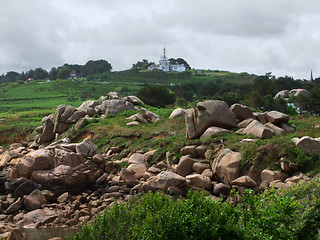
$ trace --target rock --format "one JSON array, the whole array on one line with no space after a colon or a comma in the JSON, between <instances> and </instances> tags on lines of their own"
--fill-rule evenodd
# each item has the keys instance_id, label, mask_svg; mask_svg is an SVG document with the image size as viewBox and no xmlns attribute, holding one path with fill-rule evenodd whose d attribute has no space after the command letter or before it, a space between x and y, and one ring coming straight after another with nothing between
<instances>
[{"instance_id":1,"label":"rock","mask_svg":"<svg viewBox=\"0 0 320 240\"><path fill-rule=\"evenodd\" d=\"M91 157L96 153L97 147L92 141L92 140L87 138L87 139L84 140L76 146L76 152L80 154L84 157Z\"/></svg>"},{"instance_id":2,"label":"rock","mask_svg":"<svg viewBox=\"0 0 320 240\"><path fill-rule=\"evenodd\" d=\"M224 197L228 196L230 192L230 187L228 185L221 183L219 183L215 185L214 188L214 193L216 196L220 196L222 195Z\"/></svg>"},{"instance_id":3,"label":"rock","mask_svg":"<svg viewBox=\"0 0 320 240\"><path fill-rule=\"evenodd\" d=\"M123 111L134 110L136 109L133 104L127 101L125 101L121 99L113 99L109 100L106 100L102 102L101 107L101 111L105 113L105 115L116 114L123 112Z\"/></svg>"},{"instance_id":4,"label":"rock","mask_svg":"<svg viewBox=\"0 0 320 240\"><path fill-rule=\"evenodd\" d=\"M162 119L157 115L151 112L144 108L141 108L140 110L142 115L147 121L152 123L158 121Z\"/></svg>"},{"instance_id":5,"label":"rock","mask_svg":"<svg viewBox=\"0 0 320 240\"><path fill-rule=\"evenodd\" d=\"M74 112L65 122L65 123L70 124L74 124L76 123L82 118L86 115L86 112L77 110L77 111Z\"/></svg>"},{"instance_id":6,"label":"rock","mask_svg":"<svg viewBox=\"0 0 320 240\"><path fill-rule=\"evenodd\" d=\"M188 109L186 117L186 133L188 139L193 139L198 137L202 135L208 127L213 126L225 128L232 128L237 126L236 118L234 113L230 110L228 106L225 102L217 100L208 100L210 101L200 102L197 105L197 112L193 109Z\"/></svg>"},{"instance_id":7,"label":"rock","mask_svg":"<svg viewBox=\"0 0 320 240\"><path fill-rule=\"evenodd\" d=\"M222 135L230 133L234 133L232 131L218 127L215 127L214 126L207 128L207 130L200 136L200 140L201 139L209 138L213 136Z\"/></svg>"},{"instance_id":8,"label":"rock","mask_svg":"<svg viewBox=\"0 0 320 240\"><path fill-rule=\"evenodd\" d=\"M169 119L180 118L185 118L186 114L186 110L181 108L176 108L178 109L173 110L169 117Z\"/></svg>"},{"instance_id":9,"label":"rock","mask_svg":"<svg viewBox=\"0 0 320 240\"><path fill-rule=\"evenodd\" d=\"M267 181L266 182L270 183L276 180L279 180L280 178L276 172L271 170L266 169L261 172L261 182Z\"/></svg>"},{"instance_id":10,"label":"rock","mask_svg":"<svg viewBox=\"0 0 320 240\"><path fill-rule=\"evenodd\" d=\"M57 148L55 149L54 164L55 166L64 165L70 166L72 168L77 166L81 163L82 163L84 159L82 158L80 154L77 154L74 152L67 151L63 149L59 149Z\"/></svg>"},{"instance_id":11,"label":"rock","mask_svg":"<svg viewBox=\"0 0 320 240\"><path fill-rule=\"evenodd\" d=\"M128 126L138 126L140 123L138 121L135 121L131 122L125 124Z\"/></svg>"},{"instance_id":12,"label":"rock","mask_svg":"<svg viewBox=\"0 0 320 240\"><path fill-rule=\"evenodd\" d=\"M194 174L188 175L187 174L186 179L190 181L190 185L195 187L203 189L210 190L212 187L211 179L210 178L197 173L198 174Z\"/></svg>"},{"instance_id":13,"label":"rock","mask_svg":"<svg viewBox=\"0 0 320 240\"><path fill-rule=\"evenodd\" d=\"M153 167L148 168L148 170L147 171L153 174L158 174L162 171L160 169L152 166Z\"/></svg>"},{"instance_id":14,"label":"rock","mask_svg":"<svg viewBox=\"0 0 320 240\"><path fill-rule=\"evenodd\" d=\"M123 168L120 173L120 175L125 184L129 186L130 187L132 187L139 183L139 182L133 172L128 170L125 168Z\"/></svg>"},{"instance_id":15,"label":"rock","mask_svg":"<svg viewBox=\"0 0 320 240\"><path fill-rule=\"evenodd\" d=\"M54 126L54 122L53 121L54 115L50 115L48 116L43 118L42 121L42 133L39 138L38 138L36 142L39 144L42 144L51 141L55 138Z\"/></svg>"},{"instance_id":16,"label":"rock","mask_svg":"<svg viewBox=\"0 0 320 240\"><path fill-rule=\"evenodd\" d=\"M125 100L133 104L133 105L137 105L144 104L142 100L139 98L135 96L128 96L124 98Z\"/></svg>"},{"instance_id":17,"label":"rock","mask_svg":"<svg viewBox=\"0 0 320 240\"><path fill-rule=\"evenodd\" d=\"M62 194L57 198L57 202L60 203L67 203L71 200L71 196L69 192L66 192Z\"/></svg>"},{"instance_id":18,"label":"rock","mask_svg":"<svg viewBox=\"0 0 320 240\"><path fill-rule=\"evenodd\" d=\"M266 114L266 112L262 113L260 113L256 112L255 114L254 112L254 116L263 124L267 123L268 121Z\"/></svg>"},{"instance_id":19,"label":"rock","mask_svg":"<svg viewBox=\"0 0 320 240\"><path fill-rule=\"evenodd\" d=\"M197 155L201 158L205 158L205 152L207 151L207 147L205 145L201 145L196 147L196 151Z\"/></svg>"},{"instance_id":20,"label":"rock","mask_svg":"<svg viewBox=\"0 0 320 240\"><path fill-rule=\"evenodd\" d=\"M54 210L51 210L47 208L43 209L37 209L28 213L25 214L22 219L17 224L18 227L20 228L24 228L28 227L29 228L33 228L38 227L44 224L52 222L58 217Z\"/></svg>"},{"instance_id":21,"label":"rock","mask_svg":"<svg viewBox=\"0 0 320 240\"><path fill-rule=\"evenodd\" d=\"M22 205L23 201L24 200L20 197L6 209L5 214L9 215L15 213L19 211Z\"/></svg>"},{"instance_id":22,"label":"rock","mask_svg":"<svg viewBox=\"0 0 320 240\"><path fill-rule=\"evenodd\" d=\"M247 138L243 139L240 141L240 143L245 144L249 143L253 143L257 140L253 139L250 139Z\"/></svg>"},{"instance_id":23,"label":"rock","mask_svg":"<svg viewBox=\"0 0 320 240\"><path fill-rule=\"evenodd\" d=\"M204 170L209 169L210 169L210 165L205 163L195 162L192 166L192 170L193 170L198 173L201 174Z\"/></svg>"},{"instance_id":24,"label":"rock","mask_svg":"<svg viewBox=\"0 0 320 240\"><path fill-rule=\"evenodd\" d=\"M282 128L285 132L286 133L293 133L295 130L293 127L285 123L282 123L278 124L280 128Z\"/></svg>"},{"instance_id":25,"label":"rock","mask_svg":"<svg viewBox=\"0 0 320 240\"><path fill-rule=\"evenodd\" d=\"M11 159L16 158L20 155L16 152L18 151L11 150L7 150L9 151L5 151L1 156L0 154L0 169L5 167L11 160Z\"/></svg>"},{"instance_id":26,"label":"rock","mask_svg":"<svg viewBox=\"0 0 320 240\"><path fill-rule=\"evenodd\" d=\"M29 196L24 197L23 205L26 210L30 211L41 208L41 206L47 202L44 196L40 190L37 189L28 195Z\"/></svg>"},{"instance_id":27,"label":"rock","mask_svg":"<svg viewBox=\"0 0 320 240\"><path fill-rule=\"evenodd\" d=\"M128 162L130 164L144 164L145 162L145 158L144 154L136 153L135 153L131 155Z\"/></svg>"},{"instance_id":28,"label":"rock","mask_svg":"<svg viewBox=\"0 0 320 240\"><path fill-rule=\"evenodd\" d=\"M232 185L245 186L243 187L254 188L258 185L257 184L251 177L247 176L242 176L238 178L237 178L231 182Z\"/></svg>"},{"instance_id":29,"label":"rock","mask_svg":"<svg viewBox=\"0 0 320 240\"><path fill-rule=\"evenodd\" d=\"M107 95L107 99L111 100L112 99L119 99L120 97L118 93L116 92L109 92Z\"/></svg>"},{"instance_id":30,"label":"rock","mask_svg":"<svg viewBox=\"0 0 320 240\"><path fill-rule=\"evenodd\" d=\"M275 135L275 132L271 129L265 126L261 123L256 120L254 120L244 129L243 133L248 135L251 134L256 137L263 138L261 139L269 138Z\"/></svg>"},{"instance_id":31,"label":"rock","mask_svg":"<svg viewBox=\"0 0 320 240\"><path fill-rule=\"evenodd\" d=\"M99 177L96 181L96 184L99 185L106 181L106 180L109 175L108 173L105 173Z\"/></svg>"},{"instance_id":32,"label":"rock","mask_svg":"<svg viewBox=\"0 0 320 240\"><path fill-rule=\"evenodd\" d=\"M20 197L24 196L22 195L27 195L31 193L34 189L35 191L35 186L33 182L29 180L19 185L15 190L15 196Z\"/></svg>"},{"instance_id":33,"label":"rock","mask_svg":"<svg viewBox=\"0 0 320 240\"><path fill-rule=\"evenodd\" d=\"M282 123L287 123L289 120L289 116L286 114L276 111L269 111L271 112L267 112L266 115L268 121L275 124Z\"/></svg>"},{"instance_id":34,"label":"rock","mask_svg":"<svg viewBox=\"0 0 320 240\"><path fill-rule=\"evenodd\" d=\"M152 160L155 153L156 152L158 151L156 150L153 150L149 151L145 153L144 154L144 161L146 162L150 162Z\"/></svg>"},{"instance_id":35,"label":"rock","mask_svg":"<svg viewBox=\"0 0 320 240\"><path fill-rule=\"evenodd\" d=\"M93 162L97 164L101 164L104 163L104 159L102 155L100 154L95 154L92 159Z\"/></svg>"},{"instance_id":36,"label":"rock","mask_svg":"<svg viewBox=\"0 0 320 240\"><path fill-rule=\"evenodd\" d=\"M138 114L135 114L125 119L130 120L140 123L148 123L148 122L141 114L137 113Z\"/></svg>"},{"instance_id":37,"label":"rock","mask_svg":"<svg viewBox=\"0 0 320 240\"><path fill-rule=\"evenodd\" d=\"M276 134L277 135L285 135L285 131L281 128L270 122L269 122L265 124L265 126L273 130Z\"/></svg>"},{"instance_id":38,"label":"rock","mask_svg":"<svg viewBox=\"0 0 320 240\"><path fill-rule=\"evenodd\" d=\"M306 96L310 94L309 91L308 91L305 89L292 89L289 93L289 97L293 96L297 96L301 95Z\"/></svg>"},{"instance_id":39,"label":"rock","mask_svg":"<svg viewBox=\"0 0 320 240\"><path fill-rule=\"evenodd\" d=\"M241 128L245 128L254 120L256 119L252 118L249 118L247 119L246 119L238 123L238 127Z\"/></svg>"},{"instance_id":40,"label":"rock","mask_svg":"<svg viewBox=\"0 0 320 240\"><path fill-rule=\"evenodd\" d=\"M298 148L302 150L303 152L307 154L310 153L315 153L320 154L320 138L313 138L309 136L305 136L301 138L293 138L292 140Z\"/></svg>"},{"instance_id":41,"label":"rock","mask_svg":"<svg viewBox=\"0 0 320 240\"><path fill-rule=\"evenodd\" d=\"M184 177L188 175L193 172L192 167L194 163L196 160L188 156L182 156L180 159L180 160L177 167L177 174L178 174Z\"/></svg>"},{"instance_id":42,"label":"rock","mask_svg":"<svg viewBox=\"0 0 320 240\"><path fill-rule=\"evenodd\" d=\"M270 187L273 187L277 189L280 188L285 188L289 186L289 184L285 183L280 180L276 180L272 182L270 182Z\"/></svg>"},{"instance_id":43,"label":"rock","mask_svg":"<svg viewBox=\"0 0 320 240\"><path fill-rule=\"evenodd\" d=\"M77 111L85 112L88 115L92 116L98 112L95 111L95 107L96 107L100 104L99 101L88 100L84 102L83 102L80 107L77 108Z\"/></svg>"},{"instance_id":44,"label":"rock","mask_svg":"<svg viewBox=\"0 0 320 240\"><path fill-rule=\"evenodd\" d=\"M190 145L186 146L181 149L180 150L181 155L189 155L193 158L197 158L198 156L197 152L196 151L196 147L198 146L194 145Z\"/></svg>"},{"instance_id":45,"label":"rock","mask_svg":"<svg viewBox=\"0 0 320 240\"><path fill-rule=\"evenodd\" d=\"M213 173L211 169L205 169L202 173L202 175L210 178L211 180L213 177Z\"/></svg>"},{"instance_id":46,"label":"rock","mask_svg":"<svg viewBox=\"0 0 320 240\"><path fill-rule=\"evenodd\" d=\"M66 123L67 119L72 116L75 111L75 108L73 106L69 105L67 105L64 110L59 119L57 120L62 123Z\"/></svg>"},{"instance_id":47,"label":"rock","mask_svg":"<svg viewBox=\"0 0 320 240\"><path fill-rule=\"evenodd\" d=\"M134 173L135 177L138 179L142 178L147 169L145 165L146 164L131 164L127 167L127 171L128 170Z\"/></svg>"},{"instance_id":48,"label":"rock","mask_svg":"<svg viewBox=\"0 0 320 240\"><path fill-rule=\"evenodd\" d=\"M274 99L277 99L278 97L285 98L289 98L289 90L281 90L283 91L279 91L274 97Z\"/></svg>"},{"instance_id":49,"label":"rock","mask_svg":"<svg viewBox=\"0 0 320 240\"><path fill-rule=\"evenodd\" d=\"M246 119L253 118L254 118L254 116L252 112L247 106L239 104L233 104L230 108L231 111L235 114L237 119L239 119L239 121L242 121Z\"/></svg>"},{"instance_id":50,"label":"rock","mask_svg":"<svg viewBox=\"0 0 320 240\"><path fill-rule=\"evenodd\" d=\"M160 172L157 176L151 177L143 184L142 188L144 192L161 190L166 190L170 187L176 187L180 189L184 187L186 183L186 179L183 177L179 175L172 172L166 171Z\"/></svg>"},{"instance_id":51,"label":"rock","mask_svg":"<svg viewBox=\"0 0 320 240\"><path fill-rule=\"evenodd\" d=\"M212 165L212 170L214 175L218 178L224 183L229 185L232 181L239 177L240 169L240 165L241 157L240 153L231 151L230 149L224 149L215 159Z\"/></svg>"},{"instance_id":52,"label":"rock","mask_svg":"<svg viewBox=\"0 0 320 240\"><path fill-rule=\"evenodd\" d=\"M18 159L20 160L15 164L16 170L17 168L18 177L24 177L28 178L30 177L32 172L38 170L44 170L52 168L53 164L53 159L52 155L50 151L45 149L40 149L29 153L23 157Z\"/></svg>"}]
</instances>

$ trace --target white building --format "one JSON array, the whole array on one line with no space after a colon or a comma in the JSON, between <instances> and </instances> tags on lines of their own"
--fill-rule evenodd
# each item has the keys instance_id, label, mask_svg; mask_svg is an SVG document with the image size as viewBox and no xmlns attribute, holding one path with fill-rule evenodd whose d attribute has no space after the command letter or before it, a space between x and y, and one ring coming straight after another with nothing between
<instances>
[{"instance_id":1,"label":"white building","mask_svg":"<svg viewBox=\"0 0 320 240\"><path fill-rule=\"evenodd\" d=\"M186 71L186 68L184 64L170 64L170 62L168 58L166 57L165 53L165 49L164 47L164 52L163 56L160 57L159 63L158 65L154 64L150 65L148 68L148 70L161 70L165 72L174 71L181 72Z\"/></svg>"}]
</instances>

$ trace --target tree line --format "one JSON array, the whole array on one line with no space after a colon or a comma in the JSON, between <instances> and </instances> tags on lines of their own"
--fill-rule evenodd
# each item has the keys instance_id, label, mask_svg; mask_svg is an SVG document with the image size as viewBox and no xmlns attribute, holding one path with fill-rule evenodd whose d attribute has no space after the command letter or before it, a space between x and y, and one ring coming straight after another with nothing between
<instances>
[{"instance_id":1,"label":"tree line","mask_svg":"<svg viewBox=\"0 0 320 240\"><path fill-rule=\"evenodd\" d=\"M0 75L0 83L15 82L20 80L25 81L31 78L35 80L42 79L48 79L52 80L61 79L65 79L69 78L72 71L73 71L77 77L85 77L105 72L110 72L112 69L112 65L107 61L102 59L100 60L92 60L88 61L85 65L71 64L67 64L67 63L62 66L57 67L52 67L50 71L48 71L42 68L31 69L28 71L19 73L14 71L10 71L5 74Z\"/></svg>"}]
</instances>

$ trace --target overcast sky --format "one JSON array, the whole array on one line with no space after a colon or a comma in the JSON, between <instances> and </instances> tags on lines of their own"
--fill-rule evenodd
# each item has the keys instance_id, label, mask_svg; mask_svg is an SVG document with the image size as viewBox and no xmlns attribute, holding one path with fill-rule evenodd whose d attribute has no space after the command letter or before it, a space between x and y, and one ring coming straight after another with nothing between
<instances>
[{"instance_id":1,"label":"overcast sky","mask_svg":"<svg viewBox=\"0 0 320 240\"><path fill-rule=\"evenodd\" d=\"M314 0L192 0L27 0L0 0L0 75L12 70L19 72L40 67L49 70L53 66L58 67L65 63L74 64L84 64L89 60L105 59L111 63L114 70L122 70L130 68L132 64L142 59L157 62L165 46L168 58L184 58L192 68L213 69L260 74L271 72L277 76L289 75L295 78L309 79L311 69L317 78L320 74L320 0Z\"/></svg>"}]
</instances>

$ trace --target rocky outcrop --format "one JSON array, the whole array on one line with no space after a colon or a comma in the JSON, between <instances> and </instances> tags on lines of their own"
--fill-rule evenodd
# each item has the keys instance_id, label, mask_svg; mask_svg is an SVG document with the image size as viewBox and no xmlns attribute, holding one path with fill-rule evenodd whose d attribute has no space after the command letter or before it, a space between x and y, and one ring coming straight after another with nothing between
<instances>
[{"instance_id":1,"label":"rocky outcrop","mask_svg":"<svg viewBox=\"0 0 320 240\"><path fill-rule=\"evenodd\" d=\"M186 114L186 110L181 108L176 108L178 109L173 110L169 117L169 119L180 118L185 118Z\"/></svg>"},{"instance_id":2,"label":"rocky outcrop","mask_svg":"<svg viewBox=\"0 0 320 240\"><path fill-rule=\"evenodd\" d=\"M307 136L305 136L301 138L293 138L292 140L299 149L300 149L305 153L315 153L320 154L320 138L314 138Z\"/></svg>"},{"instance_id":3,"label":"rocky outcrop","mask_svg":"<svg viewBox=\"0 0 320 240\"><path fill-rule=\"evenodd\" d=\"M140 124L141 123L151 123L156 122L162 119L156 114L144 108L141 108L140 110L141 114L135 114L127 118L127 120L131 120L132 122L127 123L127 126L135 126Z\"/></svg>"},{"instance_id":4,"label":"rocky outcrop","mask_svg":"<svg viewBox=\"0 0 320 240\"><path fill-rule=\"evenodd\" d=\"M244 134L248 135L252 135L259 138L266 139L264 138L269 138L274 135L275 135L275 132L271 129L264 125L260 122L256 120L253 120L243 131Z\"/></svg>"},{"instance_id":5,"label":"rocky outcrop","mask_svg":"<svg viewBox=\"0 0 320 240\"><path fill-rule=\"evenodd\" d=\"M235 113L236 117L239 121L242 121L247 119L254 118L254 116L252 112L247 106L239 104L233 104L230 108L231 111Z\"/></svg>"}]
</instances>

